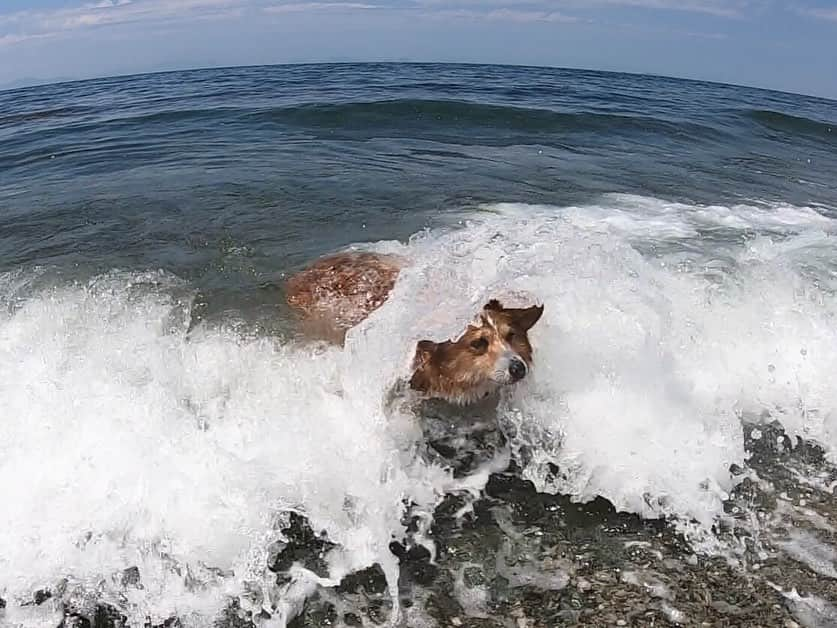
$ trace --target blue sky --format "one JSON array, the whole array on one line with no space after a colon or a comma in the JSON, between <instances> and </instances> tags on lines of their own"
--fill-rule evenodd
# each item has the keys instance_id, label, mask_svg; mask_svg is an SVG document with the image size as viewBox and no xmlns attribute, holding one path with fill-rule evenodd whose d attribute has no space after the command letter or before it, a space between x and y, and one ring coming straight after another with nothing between
<instances>
[{"instance_id":1,"label":"blue sky","mask_svg":"<svg viewBox=\"0 0 837 628\"><path fill-rule=\"evenodd\" d=\"M193 67L321 61L398 60L479 62L544 65L652 73L753 85L837 98L837 0L319 0L2 0L0 7L0 85L22 79L80 78Z\"/></svg>"}]
</instances>

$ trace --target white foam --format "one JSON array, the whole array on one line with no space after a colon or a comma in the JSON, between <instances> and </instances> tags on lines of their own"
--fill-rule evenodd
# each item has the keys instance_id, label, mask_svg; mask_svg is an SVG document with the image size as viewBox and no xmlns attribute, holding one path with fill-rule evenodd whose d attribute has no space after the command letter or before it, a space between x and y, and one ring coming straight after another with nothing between
<instances>
[{"instance_id":1,"label":"white foam","mask_svg":"<svg viewBox=\"0 0 837 628\"><path fill-rule=\"evenodd\" d=\"M645 200L639 209L634 205L565 209L504 204L490 207L456 232L418 236L403 252L413 257L414 266L400 279L392 299L358 330L355 350L386 356L385 365L399 358L381 342L370 341L376 326L414 329L414 337L442 338L454 334L456 325L489 298L510 293L528 295L546 305L546 313L532 334L536 349L536 375L509 401L508 418L518 426L517 454L530 462L525 471L540 489L566 492L583 501L603 494L619 508L649 516L672 515L696 519L705 529L722 513L722 504L733 484L729 466L745 460L739 415L769 411L792 433L818 440L830 449L837 441L837 393L828 382L837 365L834 297L807 273L818 272L822 281L831 276L821 251L835 252L835 238L822 229L833 221L810 209L779 207L743 212L746 229L778 230L751 243L736 236L719 245L730 259L723 274L706 273L699 264L683 265L683 250L671 250L672 264L665 255L642 256L635 245L649 246L660 238L655 219L642 221L650 206L669 223L706 221L706 209ZM704 263L715 255L716 243L695 241L685 247ZM598 219L620 211L644 227L626 230ZM545 467L547 462L559 465L563 473L555 480Z\"/></svg>"},{"instance_id":2,"label":"white foam","mask_svg":"<svg viewBox=\"0 0 837 628\"><path fill-rule=\"evenodd\" d=\"M465 563L458 569L456 577L454 581L454 593L459 603L467 617L487 619L491 616L490 601L490 593L488 587L483 584L467 584L465 576L466 570L470 567L481 569L480 565Z\"/></svg>"},{"instance_id":3,"label":"white foam","mask_svg":"<svg viewBox=\"0 0 837 628\"><path fill-rule=\"evenodd\" d=\"M770 204L758 203L727 206L717 205L692 205L629 194L611 194L604 197L605 202L600 205L571 208L572 221L587 227L606 227L634 236L643 235L650 236L657 240L666 237L688 237L697 235L700 229L720 227L741 231L772 232L776 234L798 233L814 229L832 232L837 228L837 222L814 207L802 207L778 203Z\"/></svg>"},{"instance_id":4,"label":"white foam","mask_svg":"<svg viewBox=\"0 0 837 628\"><path fill-rule=\"evenodd\" d=\"M819 530L829 533L836 533L837 529L830 523L828 518L810 508L795 505L791 502L784 499L778 499L776 502L775 513L780 517L784 516L792 521L794 525L799 525L799 522L804 522Z\"/></svg>"},{"instance_id":5,"label":"white foam","mask_svg":"<svg viewBox=\"0 0 837 628\"><path fill-rule=\"evenodd\" d=\"M379 561L390 574L398 567L387 547L392 534L401 532L402 496L409 494L422 503L421 470L409 481L411 458L402 463L381 416L366 412L365 389L339 390L338 351L283 347L268 339L243 339L223 330L203 330L186 337L188 298L169 296L183 291L180 283L160 274L142 277L115 276L98 279L93 285L54 290L34 296L0 321L0 397L3 401L3 436L0 443L0 594L12 603L42 587L54 587L58 578L69 577L72 585L101 589L103 597L115 601L126 588L110 576L134 565L140 568L143 589L130 588L125 608L133 622L160 621L175 613L185 617L209 618L248 581L259 582L264 574L267 545L278 536L273 521L282 510L300 509L344 549L329 556L332 577Z\"/></svg>"},{"instance_id":6,"label":"white foam","mask_svg":"<svg viewBox=\"0 0 837 628\"><path fill-rule=\"evenodd\" d=\"M387 548L393 534L402 535L403 499L413 500L428 513L445 490L479 492L490 464L476 477L452 483L449 475L416 459L413 449L420 432L409 413L387 415L386 392L407 370L414 340L454 336L488 298L544 302L545 315L532 332L536 364L532 377L504 402L504 421L515 428L514 452L539 490L564 492L581 501L602 495L623 510L695 520L704 532L723 514L722 502L735 483L729 465L746 461L739 416L770 412L792 433L821 441L833 458L837 441L837 393L830 383L837 366L837 304L829 291L835 248L831 219L806 208L730 209L725 219L725 211L615 196L595 207L563 208L508 205L487 207L460 228L416 235L407 245L378 244L412 258L388 302L348 336L345 351L312 346L284 346L269 338L244 338L226 329L199 329L187 335L190 288L165 274L104 276L89 285L35 289L24 272L0 277L0 398L3 412L0 467L0 595L10 601L66 577L68 591L98 590L138 623L176 613L201 625L231 597L265 584L266 553L280 512L298 508L340 548L328 555L328 583L351 571L379 561L392 584L398 567ZM704 241L696 236L712 221L727 229L762 232L756 240ZM144 589L123 585L112 575L138 565ZM267 591L257 602L275 608L277 592ZM669 248L647 254L662 238L671 240Z\"/></svg>"},{"instance_id":7,"label":"white foam","mask_svg":"<svg viewBox=\"0 0 837 628\"><path fill-rule=\"evenodd\" d=\"M640 571L626 570L621 573L620 579L626 583L641 588L653 597L669 601L673 601L674 597L668 585L661 579L659 575L649 571Z\"/></svg>"},{"instance_id":8,"label":"white foam","mask_svg":"<svg viewBox=\"0 0 837 628\"><path fill-rule=\"evenodd\" d=\"M661 601L661 609L666 617L671 623L678 624L683 624L687 623L688 619L687 615L666 601Z\"/></svg>"},{"instance_id":9,"label":"white foam","mask_svg":"<svg viewBox=\"0 0 837 628\"><path fill-rule=\"evenodd\" d=\"M837 624L837 608L825 600L814 595L803 596L799 594L795 588L788 592L783 591L779 586L771 583L771 586L785 597L795 618L806 628L830 628Z\"/></svg>"},{"instance_id":10,"label":"white foam","mask_svg":"<svg viewBox=\"0 0 837 628\"><path fill-rule=\"evenodd\" d=\"M790 557L806 566L816 573L827 578L837 579L837 550L831 546L821 542L812 534L801 529L793 528L790 533L789 540L777 543Z\"/></svg>"},{"instance_id":11,"label":"white foam","mask_svg":"<svg viewBox=\"0 0 837 628\"><path fill-rule=\"evenodd\" d=\"M61 606L48 601L39 605L19 606L11 606L6 609L0 610L0 625L12 627L25 626L28 628L54 628L62 624L63 612Z\"/></svg>"},{"instance_id":12,"label":"white foam","mask_svg":"<svg viewBox=\"0 0 837 628\"><path fill-rule=\"evenodd\" d=\"M526 559L511 563L507 560L512 554L512 541L505 539L502 547L496 558L496 567L497 573L503 576L512 588L523 587L532 587L546 591L555 591L564 589L569 583L574 569L571 561L561 558L547 557L540 560L535 560L530 556L526 556Z\"/></svg>"}]
</instances>

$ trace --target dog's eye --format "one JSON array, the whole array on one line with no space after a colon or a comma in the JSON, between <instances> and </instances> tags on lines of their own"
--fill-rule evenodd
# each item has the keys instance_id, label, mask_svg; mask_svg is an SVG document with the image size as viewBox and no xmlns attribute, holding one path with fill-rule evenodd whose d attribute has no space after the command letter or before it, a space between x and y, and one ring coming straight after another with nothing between
<instances>
[{"instance_id":1,"label":"dog's eye","mask_svg":"<svg viewBox=\"0 0 837 628\"><path fill-rule=\"evenodd\" d=\"M480 351L480 352L484 351L488 348L488 344L489 344L487 339L483 337L471 341L470 345L473 350Z\"/></svg>"},{"instance_id":2,"label":"dog's eye","mask_svg":"<svg viewBox=\"0 0 837 628\"><path fill-rule=\"evenodd\" d=\"M512 342L515 340L516 336L515 332L511 331L509 332L508 332L505 338L507 342Z\"/></svg>"}]
</instances>

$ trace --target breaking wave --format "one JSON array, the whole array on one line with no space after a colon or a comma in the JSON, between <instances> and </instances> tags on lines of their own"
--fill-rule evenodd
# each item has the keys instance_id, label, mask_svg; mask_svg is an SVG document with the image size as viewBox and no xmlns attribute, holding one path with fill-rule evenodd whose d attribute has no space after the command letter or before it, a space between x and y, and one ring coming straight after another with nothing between
<instances>
[{"instance_id":1,"label":"breaking wave","mask_svg":"<svg viewBox=\"0 0 837 628\"><path fill-rule=\"evenodd\" d=\"M222 610L229 598L254 611L266 608L281 625L307 594L377 562L395 593L399 563L388 546L404 536L407 515L429 518L441 497L452 491L477 494L506 451L465 479L417 453L422 434L417 416L387 406L388 392L406 370L414 341L454 335L487 299L543 302L546 314L532 332L536 364L532 378L502 401L499 414L517 464L538 489L588 500L601 495L622 510L672 519L699 544L723 515L723 502L738 480L731 468L747 466L742 423L779 420L790 434L817 441L833 456L837 445L837 395L830 381L837 368L835 220L811 208L788 206L697 207L632 196L609 196L596 206L562 207L504 204L479 207L455 227L417 234L406 243L380 242L370 247L403 253L412 260L387 303L349 334L345 349L244 334L224 325L190 327L193 289L167 272L109 273L85 283L49 286L45 272L17 271L0 276L0 395L4 415L0 445L0 593L11 616L27 618L22 601L47 588L80 605L93 594L121 610L135 626L172 617L199 625ZM327 578L299 568L280 590L266 568L289 513L300 513L334 545L325 555ZM130 585L130 570L139 571L143 587Z\"/></svg>"}]
</instances>

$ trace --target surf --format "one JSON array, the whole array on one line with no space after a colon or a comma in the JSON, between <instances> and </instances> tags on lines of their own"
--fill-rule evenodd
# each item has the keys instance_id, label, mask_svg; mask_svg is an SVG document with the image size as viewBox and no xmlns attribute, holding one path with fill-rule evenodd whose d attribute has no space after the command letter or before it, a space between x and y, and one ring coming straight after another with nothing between
<instances>
[{"instance_id":1,"label":"surf","mask_svg":"<svg viewBox=\"0 0 837 628\"><path fill-rule=\"evenodd\" d=\"M511 459L540 492L562 494L581 504L602 496L618 510L670 521L700 552L736 554L716 533L730 496L745 476L733 471L748 464L744 426L778 421L790 436L817 442L834 463L837 443L837 397L828 384L837 364L834 286L834 220L814 208L785 205L699 206L619 194L585 206L494 204L471 207L450 225L417 233L405 242L374 242L366 247L407 256L412 261L385 304L348 334L345 349L244 331L222 320L194 325L195 288L166 271L114 271L70 283L51 278L48 270L20 269L0 276L0 398L3 402L3 437L0 444L0 589L8 616L33 626L32 609L25 604L37 590L49 590L59 605L38 610L84 607L94 594L138 625L176 616L188 625L203 625L234 601L254 617L264 610L278 626L290 620L313 591L331 589L349 575L378 564L389 587L389 614L399 615L399 562L389 546L404 537L412 517L429 523L446 494L480 495L491 474ZM420 455L420 416L387 410L386 394L408 367L410 351L419 337L441 340L457 332L478 304L497 295L544 302L545 315L531 334L536 366L530 378L501 402L498 416L509 446L463 480L440 462ZM319 572L301 565L280 586L270 566L287 539L288 516L300 514L313 532L328 543Z\"/></svg>"}]
</instances>

